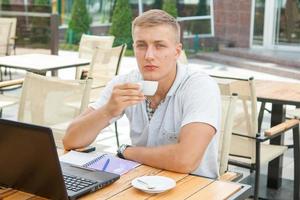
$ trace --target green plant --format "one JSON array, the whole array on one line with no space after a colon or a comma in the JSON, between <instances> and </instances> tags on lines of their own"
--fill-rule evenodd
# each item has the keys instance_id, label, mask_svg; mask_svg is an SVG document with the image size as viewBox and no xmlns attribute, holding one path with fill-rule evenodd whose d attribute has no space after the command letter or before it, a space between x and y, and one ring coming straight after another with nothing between
<instances>
[{"instance_id":1,"label":"green plant","mask_svg":"<svg viewBox=\"0 0 300 200\"><path fill-rule=\"evenodd\" d=\"M131 49L126 49L125 54L125 56L134 57L134 51Z\"/></svg>"},{"instance_id":2,"label":"green plant","mask_svg":"<svg viewBox=\"0 0 300 200\"><path fill-rule=\"evenodd\" d=\"M161 9L162 7L162 1L164 0L155 0L153 4L153 9Z\"/></svg>"},{"instance_id":3,"label":"green plant","mask_svg":"<svg viewBox=\"0 0 300 200\"><path fill-rule=\"evenodd\" d=\"M115 36L114 45L114 46L118 46L125 43L127 44L128 49L132 49L132 41L131 30L132 12L131 8L129 4L129 0L116 0L113 12L112 21L112 26L110 27L109 34Z\"/></svg>"},{"instance_id":4,"label":"green plant","mask_svg":"<svg viewBox=\"0 0 300 200\"><path fill-rule=\"evenodd\" d=\"M74 44L60 43L59 45L59 49L71 51L78 51L79 47L79 46Z\"/></svg>"},{"instance_id":5,"label":"green plant","mask_svg":"<svg viewBox=\"0 0 300 200\"><path fill-rule=\"evenodd\" d=\"M171 15L176 18L178 15L176 4L176 0L164 0L163 3L162 9Z\"/></svg>"},{"instance_id":6,"label":"green plant","mask_svg":"<svg viewBox=\"0 0 300 200\"><path fill-rule=\"evenodd\" d=\"M88 33L89 31L90 26L91 22L91 18L88 13L86 6L86 1L84 0L74 0L74 2L72 6L72 10L71 19L69 23L69 25L67 33L67 39L68 43L74 44L78 44L83 33Z\"/></svg>"},{"instance_id":7,"label":"green plant","mask_svg":"<svg viewBox=\"0 0 300 200\"><path fill-rule=\"evenodd\" d=\"M48 0L34 0L33 3L33 4L38 5L50 5L50 1Z\"/></svg>"},{"instance_id":8,"label":"green plant","mask_svg":"<svg viewBox=\"0 0 300 200\"><path fill-rule=\"evenodd\" d=\"M0 0L0 3L4 5L9 5L10 4L10 0L1 0L3 1Z\"/></svg>"}]
</instances>

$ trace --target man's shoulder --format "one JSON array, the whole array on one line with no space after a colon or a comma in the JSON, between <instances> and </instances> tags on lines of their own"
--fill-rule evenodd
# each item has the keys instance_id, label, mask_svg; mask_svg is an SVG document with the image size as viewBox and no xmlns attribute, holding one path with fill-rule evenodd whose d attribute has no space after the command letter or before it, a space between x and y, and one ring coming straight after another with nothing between
<instances>
[{"instance_id":1,"label":"man's shoulder","mask_svg":"<svg viewBox=\"0 0 300 200\"><path fill-rule=\"evenodd\" d=\"M214 79L204 72L193 70L187 70L187 72L184 80L182 86L191 87L196 87L198 88L203 86L212 87L216 87L217 85L217 84Z\"/></svg>"}]
</instances>

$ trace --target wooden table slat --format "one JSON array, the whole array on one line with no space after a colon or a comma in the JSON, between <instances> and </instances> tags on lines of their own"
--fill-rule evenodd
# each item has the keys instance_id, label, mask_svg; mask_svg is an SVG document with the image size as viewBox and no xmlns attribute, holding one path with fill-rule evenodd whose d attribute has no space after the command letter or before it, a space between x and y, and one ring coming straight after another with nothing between
<instances>
[{"instance_id":1,"label":"wooden table slat","mask_svg":"<svg viewBox=\"0 0 300 200\"><path fill-rule=\"evenodd\" d=\"M151 194L143 192L132 187L131 187L127 189L109 199L111 200L118 199L127 200L125 199L131 200L135 200L146 199L155 194ZM156 175L168 177L173 179L177 182L183 179L188 176L188 174L184 174L176 173L168 171L162 171L156 174Z\"/></svg>"},{"instance_id":2,"label":"wooden table slat","mask_svg":"<svg viewBox=\"0 0 300 200\"><path fill-rule=\"evenodd\" d=\"M30 199L35 196L35 195L27 193L20 191L18 191L14 190L14 193L10 194L10 195L3 198L3 200L26 200Z\"/></svg>"},{"instance_id":3,"label":"wooden table slat","mask_svg":"<svg viewBox=\"0 0 300 200\"><path fill-rule=\"evenodd\" d=\"M134 178L147 175L155 175L162 171L162 170L143 165L142 165L127 173L123 175L122 175L120 179L114 183L96 192L87 195L79 199L95 199L99 200L102 199L106 199L115 195L131 187L131 182Z\"/></svg>"},{"instance_id":4,"label":"wooden table slat","mask_svg":"<svg viewBox=\"0 0 300 200\"><path fill-rule=\"evenodd\" d=\"M188 198L188 200L211 199L210 200L228 199L231 195L232 195L238 191L242 188L242 186L236 183L220 181L215 181L207 186L205 189L206 190L201 190Z\"/></svg>"},{"instance_id":5,"label":"wooden table slat","mask_svg":"<svg viewBox=\"0 0 300 200\"><path fill-rule=\"evenodd\" d=\"M257 80L255 81L256 89L256 94L259 99L266 99L270 100L275 101L275 100L280 101L290 102L290 104L300 105L300 83L286 82L275 81L263 80Z\"/></svg>"},{"instance_id":6,"label":"wooden table slat","mask_svg":"<svg viewBox=\"0 0 300 200\"><path fill-rule=\"evenodd\" d=\"M212 182L214 181L214 180L206 178L194 176L188 176L181 180L180 180L176 186L176 189L173 189L164 193L161 193L151 197L151 198L148 199L155 200L170 200L168 199L176 200L180 200L184 199L188 197L192 194L197 192L203 188L204 188Z\"/></svg>"},{"instance_id":7,"label":"wooden table slat","mask_svg":"<svg viewBox=\"0 0 300 200\"><path fill-rule=\"evenodd\" d=\"M0 188L0 199L2 199L13 194L13 193L17 192L17 191L10 188Z\"/></svg>"}]
</instances>

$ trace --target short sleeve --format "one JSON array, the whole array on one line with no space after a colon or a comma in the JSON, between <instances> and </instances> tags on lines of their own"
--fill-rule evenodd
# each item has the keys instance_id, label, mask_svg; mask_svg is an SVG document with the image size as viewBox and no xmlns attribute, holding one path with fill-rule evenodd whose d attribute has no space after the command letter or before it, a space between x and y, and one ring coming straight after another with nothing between
<instances>
[{"instance_id":1,"label":"short sleeve","mask_svg":"<svg viewBox=\"0 0 300 200\"><path fill-rule=\"evenodd\" d=\"M181 127L187 124L194 122L199 122L206 123L210 125L215 128L217 133L219 131L221 110L221 101L219 89L217 83L213 79L208 76L196 75L189 78L189 80L185 83L186 87L182 96L182 117L183 115Z\"/></svg>"}]
</instances>

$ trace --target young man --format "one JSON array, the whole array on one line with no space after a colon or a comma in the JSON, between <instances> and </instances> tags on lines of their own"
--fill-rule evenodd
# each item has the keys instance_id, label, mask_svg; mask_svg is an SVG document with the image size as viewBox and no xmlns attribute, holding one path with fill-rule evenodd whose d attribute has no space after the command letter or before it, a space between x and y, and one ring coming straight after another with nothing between
<instances>
[{"instance_id":1,"label":"young man","mask_svg":"<svg viewBox=\"0 0 300 200\"><path fill-rule=\"evenodd\" d=\"M119 118L125 113L130 122L130 137L132 141L132 146L122 144L118 151L118 156L158 168L184 173L191 173L214 178L218 176L217 154L218 148L218 135L220 120L220 97L217 84L207 75L190 71L184 66L177 66L176 61L180 54L182 46L180 42L180 27L174 18L162 10L150 10L135 19L132 26L133 46L139 69L128 74L116 77L108 84L98 101L93 104L70 125L64 138L64 145L67 150L86 146L93 141L101 130ZM145 97L141 91L138 82L142 80L153 80L159 82L158 88L154 96Z\"/></svg>"}]
</instances>

